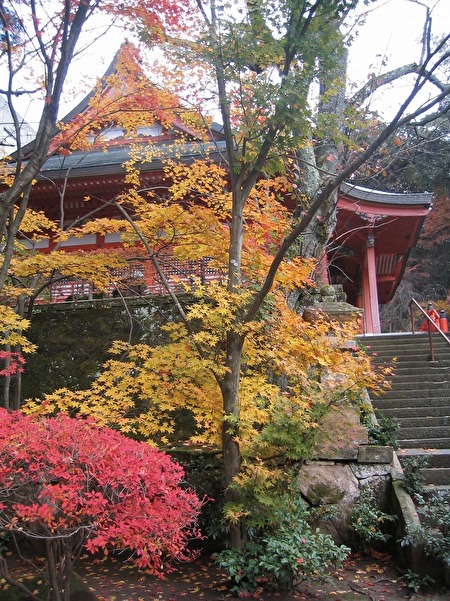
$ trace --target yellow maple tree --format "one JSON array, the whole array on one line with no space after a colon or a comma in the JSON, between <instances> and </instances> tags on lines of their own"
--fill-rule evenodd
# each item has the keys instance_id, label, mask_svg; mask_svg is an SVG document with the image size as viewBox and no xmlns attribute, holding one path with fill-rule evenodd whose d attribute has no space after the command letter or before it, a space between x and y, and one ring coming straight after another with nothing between
<instances>
[{"instance_id":1,"label":"yellow maple tree","mask_svg":"<svg viewBox=\"0 0 450 601\"><path fill-rule=\"evenodd\" d=\"M242 262L242 287L231 293L225 276L228 258L226 241L230 203L227 172L206 160L185 165L170 161L164 166L169 188L165 199L139 194L139 183L116 202L124 210L124 220L93 219L70 232L79 236L98 231L120 231L125 244L142 253L148 252L157 265L162 250L182 259L208 258L215 267L217 278L207 284L197 281L188 290L191 299L180 322L162 326L170 342L155 346L116 341L100 375L88 390L74 391L62 389L46 396L45 401L29 401L23 410L42 415L60 411L92 417L100 424L111 426L159 445L177 443L177 416L180 411L189 411L192 421L192 431L188 437L188 443L220 448L224 425L223 386L228 370L226 340L231 330L243 339L243 359L240 379L238 424L240 433L234 435L243 458L266 458L278 453L299 460L311 451L315 431L330 405L354 401L364 387L380 384L365 353L343 351L358 329L357 321L341 324L323 318L311 324L286 303L286 293L310 286L315 262L297 257L286 258L280 265L270 293L255 318L247 321L243 319L257 286L261 285L273 258L274 251L291 227L291 215L284 202L290 188L288 179L261 180L255 186L245 210L246 231Z\"/></svg>"}]
</instances>

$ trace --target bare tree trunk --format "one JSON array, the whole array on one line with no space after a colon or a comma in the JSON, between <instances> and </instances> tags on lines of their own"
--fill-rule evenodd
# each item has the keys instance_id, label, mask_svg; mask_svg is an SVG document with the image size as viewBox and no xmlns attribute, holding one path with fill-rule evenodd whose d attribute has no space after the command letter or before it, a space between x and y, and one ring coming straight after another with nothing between
<instances>
[{"instance_id":1,"label":"bare tree trunk","mask_svg":"<svg viewBox=\"0 0 450 601\"><path fill-rule=\"evenodd\" d=\"M345 98L345 88L348 54L343 50L332 76L328 73L322 73L320 89L319 114L333 119L332 127L328 128L329 133L320 139L313 145L306 145L296 153L298 164L300 191L308 199L313 198L324 184L335 176L339 169L340 149L337 140L342 129L346 103ZM301 245L302 256L320 259L336 223L336 208L338 193L337 188L320 207L315 217L306 228L302 236ZM301 203L296 210L297 217L301 212L302 208Z\"/></svg>"},{"instance_id":2,"label":"bare tree trunk","mask_svg":"<svg viewBox=\"0 0 450 601\"><path fill-rule=\"evenodd\" d=\"M231 486L235 477L239 474L241 467L241 455L238 441L240 412L239 388L243 345L243 338L231 331L228 335L227 348L227 366L228 370L222 384L222 389L224 417L222 436L222 444L226 490L226 499L232 502L239 500L239 491ZM242 518L235 523L230 524L230 543L232 549L239 549L244 547L246 540L245 522Z\"/></svg>"},{"instance_id":3,"label":"bare tree trunk","mask_svg":"<svg viewBox=\"0 0 450 601\"><path fill-rule=\"evenodd\" d=\"M18 153L14 181L10 188L0 194L0 242L4 255L2 264L0 268L0 291L3 287L8 277L8 272L13 250L13 242L21 223L33 181L46 159L50 143L56 132L56 120L61 96L68 70L72 60L78 40L83 28L93 9L93 3L89 0L81 1L73 14L71 3L66 2L62 17L64 21L64 35L57 41L61 57L59 63L55 66L54 57L41 38L36 37L36 44L46 68L46 93L47 101L41 116L33 150L29 159L23 168L20 142ZM20 203L20 207L16 217L12 217L13 207ZM16 123L17 116L10 101L10 108ZM7 43L7 52L13 53L12 45ZM8 89L8 96L11 101L12 90ZM10 77L9 87L13 79ZM40 26L36 21L36 27Z\"/></svg>"},{"instance_id":4,"label":"bare tree trunk","mask_svg":"<svg viewBox=\"0 0 450 601\"><path fill-rule=\"evenodd\" d=\"M63 601L61 596L60 583L58 577L58 554L57 549L58 541L47 539L46 542L46 554L47 564L46 568L47 572L47 580L49 587L49 601Z\"/></svg>"},{"instance_id":5,"label":"bare tree trunk","mask_svg":"<svg viewBox=\"0 0 450 601\"><path fill-rule=\"evenodd\" d=\"M3 408L9 411L10 407L10 397L11 379L11 375L6 375L3 379L2 403ZM5 358L5 369L8 373L8 369L12 359ZM7 352L11 348L9 344L4 347Z\"/></svg>"}]
</instances>

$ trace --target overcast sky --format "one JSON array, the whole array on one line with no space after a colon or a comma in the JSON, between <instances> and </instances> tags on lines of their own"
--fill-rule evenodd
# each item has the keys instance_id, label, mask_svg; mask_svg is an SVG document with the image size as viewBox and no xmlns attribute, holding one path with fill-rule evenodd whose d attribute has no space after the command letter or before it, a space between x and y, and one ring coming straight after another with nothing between
<instances>
[{"instance_id":1,"label":"overcast sky","mask_svg":"<svg viewBox=\"0 0 450 601\"><path fill-rule=\"evenodd\" d=\"M358 28L358 34L350 50L349 71L350 79L360 84L365 82L369 73L377 73L420 59L420 48L417 41L421 34L425 13L422 3L433 8L434 24L441 34L445 27L450 27L450 0L421 0L421 3L409 0L379 0L368 7L361 6L360 12L367 11L366 23ZM122 41L121 32L116 30L98 43L92 50L89 58L77 61L72 67L60 113L60 118L68 113L94 85L96 78L102 76L112 60ZM395 93L388 94L384 91L373 100L371 107L377 109L384 107L386 116L391 115L407 92L406 85L397 83L395 87ZM19 108L22 117L35 127L39 112L36 103L28 104L24 99Z\"/></svg>"},{"instance_id":2,"label":"overcast sky","mask_svg":"<svg viewBox=\"0 0 450 601\"><path fill-rule=\"evenodd\" d=\"M450 26L450 0L380 0L359 11L367 11L366 24L359 26L359 33L351 47L349 57L349 75L357 84L364 84L371 72L376 75L415 61L419 61L421 47L419 41L422 34L426 13L424 4L432 9L433 31L438 34L448 33ZM371 107L382 111L386 117L391 116L408 93L408 81L393 83L393 92L387 93L385 89L374 95Z\"/></svg>"}]
</instances>

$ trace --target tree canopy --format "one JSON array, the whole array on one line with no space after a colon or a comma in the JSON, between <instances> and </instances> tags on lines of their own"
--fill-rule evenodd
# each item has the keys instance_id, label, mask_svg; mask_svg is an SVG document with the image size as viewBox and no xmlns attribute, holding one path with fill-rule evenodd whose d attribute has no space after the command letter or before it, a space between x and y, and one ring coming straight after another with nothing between
<instances>
[{"instance_id":1,"label":"tree canopy","mask_svg":"<svg viewBox=\"0 0 450 601\"><path fill-rule=\"evenodd\" d=\"M356 0L275 0L232 3L199 0L190 7L188 27L167 30L158 38L152 28L139 30L143 43L160 43L164 53L160 74L171 99L179 98L200 145L212 122L202 112L211 105L219 111L225 143L218 166L207 157L194 163L165 162L167 180L163 192L148 189L142 182L139 165L162 157L157 147L136 145L126 165L128 185L122 194L110 199L122 219L79 222L72 233L122 231L124 243L143 247L156 268L163 246L183 259L209 257L221 277L217 283L206 287L195 281L193 305L183 307L170 285L166 287L180 311L180 323L170 326L171 343L161 348L114 346L115 355L88 393L57 392L32 410L43 412L63 409L95 416L100 421L162 440L171 427L170 412L188 402L196 421L198 440L221 445L228 496L227 514L233 547L243 547L247 540L242 493L260 462L262 479L269 488L273 483L269 467L276 470L281 458L300 460L311 451L311 435L330 405L353 400L364 386L377 382L368 360L363 354L343 351L356 329L320 318L311 325L301 317L298 300L311 281L314 259L320 259L333 226L338 186L358 171L401 127L445 110L449 89L445 70L449 57L449 35L433 40L430 19L425 22L422 62L386 75L385 82L412 73L415 77L412 87L389 124L370 118L360 105L383 80L371 81L352 101L345 93L346 40L340 26L358 4ZM13 178L4 198L9 210L20 197L14 195L23 173ZM414 102L419 92L430 83L435 91L418 109ZM156 110L154 106L147 118L154 123ZM316 86L316 106L309 101ZM32 182L29 178L24 197L30 193ZM70 126L61 133L74 134ZM26 200L18 208L24 212Z\"/></svg>"},{"instance_id":2,"label":"tree canopy","mask_svg":"<svg viewBox=\"0 0 450 601\"><path fill-rule=\"evenodd\" d=\"M169 569L170 560L185 560L192 555L186 548L187 542L198 535L195 522L202 503L193 492L182 487L183 471L169 457L146 444L137 442L109 429L101 429L86 420L71 419L63 415L38 421L14 412L0 410L0 527L15 537L19 534L33 540L45 541L46 565L42 571L49 587L49 600L66 601L70 598L70 581L75 561L85 547L92 553L110 548L131 549L139 565L160 576ZM22 589L35 601L39 598L9 574L4 556L0 560L0 573L3 578Z\"/></svg>"}]
</instances>

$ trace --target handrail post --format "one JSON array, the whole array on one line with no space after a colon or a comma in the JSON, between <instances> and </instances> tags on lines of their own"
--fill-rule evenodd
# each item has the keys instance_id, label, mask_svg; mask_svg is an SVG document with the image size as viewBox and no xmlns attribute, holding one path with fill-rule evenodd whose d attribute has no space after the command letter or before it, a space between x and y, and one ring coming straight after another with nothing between
<instances>
[{"instance_id":1,"label":"handrail post","mask_svg":"<svg viewBox=\"0 0 450 601\"><path fill-rule=\"evenodd\" d=\"M410 315L411 329L413 336L415 333L414 314L412 301L411 303L410 301L409 307Z\"/></svg>"},{"instance_id":2,"label":"handrail post","mask_svg":"<svg viewBox=\"0 0 450 601\"><path fill-rule=\"evenodd\" d=\"M433 363L435 360L434 347L433 343L432 332L432 326L430 321L428 321L428 331L430 350L430 359Z\"/></svg>"}]
</instances>

